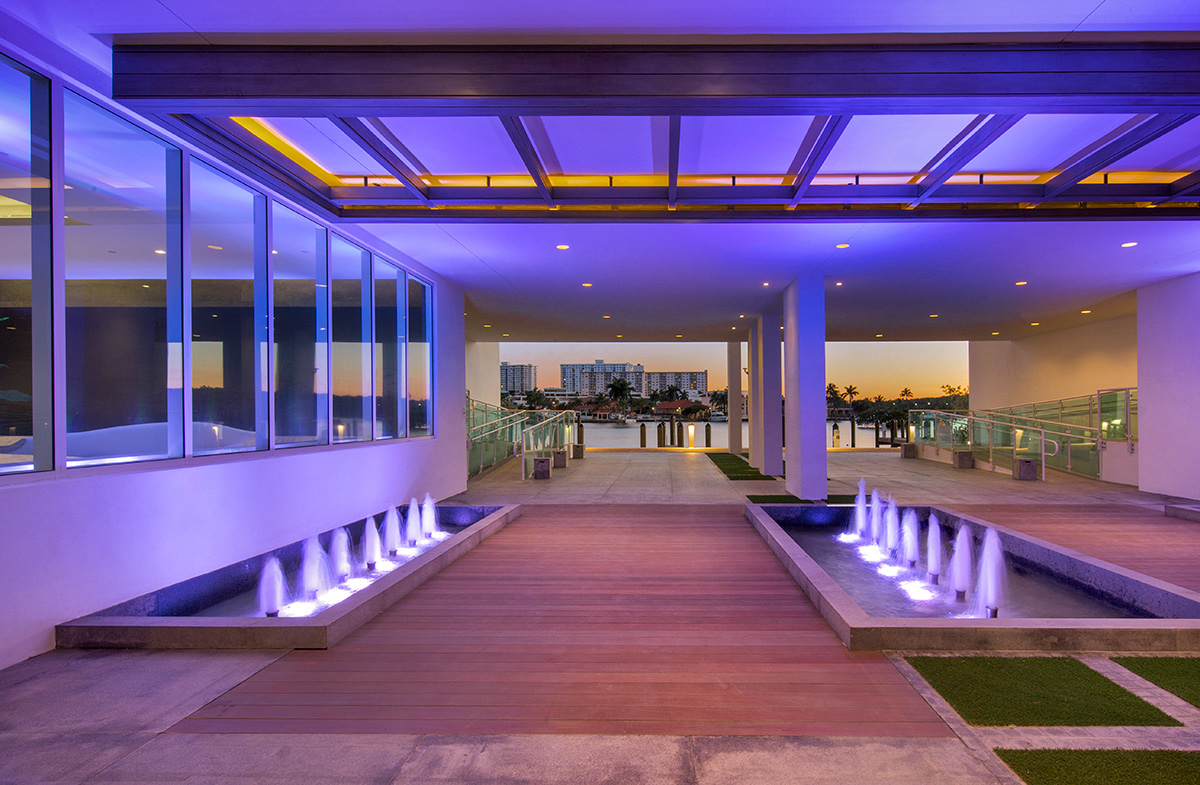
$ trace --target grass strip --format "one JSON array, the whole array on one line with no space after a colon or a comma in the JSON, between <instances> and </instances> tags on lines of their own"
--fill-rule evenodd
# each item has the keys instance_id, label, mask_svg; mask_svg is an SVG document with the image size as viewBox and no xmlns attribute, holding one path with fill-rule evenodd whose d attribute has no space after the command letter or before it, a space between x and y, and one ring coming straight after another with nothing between
<instances>
[{"instance_id":1,"label":"grass strip","mask_svg":"<svg viewBox=\"0 0 1200 785\"><path fill-rule=\"evenodd\" d=\"M827 499L820 501L804 500L790 494L761 494L759 495L747 495L748 501L758 504L802 504L806 505L821 504L833 505L854 503L854 495L830 495Z\"/></svg>"},{"instance_id":2,"label":"grass strip","mask_svg":"<svg viewBox=\"0 0 1200 785\"><path fill-rule=\"evenodd\" d=\"M727 453L706 453L710 460L731 480L770 480L775 478L763 475L746 461L738 456Z\"/></svg>"},{"instance_id":3,"label":"grass strip","mask_svg":"<svg viewBox=\"0 0 1200 785\"><path fill-rule=\"evenodd\" d=\"M1150 785L1193 785L1200 781L1200 752L1171 750L1029 750L997 749L995 753L1029 785Z\"/></svg>"},{"instance_id":4,"label":"grass strip","mask_svg":"<svg viewBox=\"0 0 1200 785\"><path fill-rule=\"evenodd\" d=\"M912 657L907 660L947 701L969 724L982 726L1179 726L1179 722L1155 707L1122 688L1073 657L972 657Z\"/></svg>"},{"instance_id":5,"label":"grass strip","mask_svg":"<svg viewBox=\"0 0 1200 785\"><path fill-rule=\"evenodd\" d=\"M1200 708L1200 658L1194 657L1112 657L1113 661L1171 693Z\"/></svg>"}]
</instances>

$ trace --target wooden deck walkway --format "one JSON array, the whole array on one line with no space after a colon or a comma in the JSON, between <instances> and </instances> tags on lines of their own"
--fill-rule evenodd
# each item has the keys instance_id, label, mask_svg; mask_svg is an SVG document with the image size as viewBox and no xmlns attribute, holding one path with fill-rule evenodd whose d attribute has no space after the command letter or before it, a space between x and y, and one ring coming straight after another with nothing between
<instances>
[{"instance_id":1,"label":"wooden deck walkway","mask_svg":"<svg viewBox=\"0 0 1200 785\"><path fill-rule=\"evenodd\" d=\"M526 506L523 516L333 649L290 653L171 729L176 732L425 733L460 734L553 733L949 737L953 734L881 653L848 653L735 506Z\"/></svg>"},{"instance_id":2,"label":"wooden deck walkway","mask_svg":"<svg viewBox=\"0 0 1200 785\"><path fill-rule=\"evenodd\" d=\"M1193 522L1167 517L1159 510L1128 504L990 504L968 505L955 504L954 509L1089 555L1195 591L1200 591L1200 526Z\"/></svg>"}]
</instances>

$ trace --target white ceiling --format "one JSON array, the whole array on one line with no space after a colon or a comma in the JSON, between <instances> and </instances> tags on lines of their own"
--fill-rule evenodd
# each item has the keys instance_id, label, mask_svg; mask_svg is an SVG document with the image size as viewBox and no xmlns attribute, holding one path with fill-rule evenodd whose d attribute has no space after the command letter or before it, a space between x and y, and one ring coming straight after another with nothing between
<instances>
[{"instance_id":1,"label":"white ceiling","mask_svg":"<svg viewBox=\"0 0 1200 785\"><path fill-rule=\"evenodd\" d=\"M392 224L363 227L385 244L463 286L469 298L469 337L520 340L675 340L726 340L747 317L777 307L780 291L799 274L826 277L829 336L836 340L903 340L1009 338L1132 313L1131 290L1148 283L1200 270L1200 226L1187 222L908 222L872 223ZM949 35L981 41L1126 39L1195 40L1200 33L1200 3L1195 0L811 0L605 0L440 0L436 3L308 0L52 0L6 0L3 10L106 69L113 35L165 34L193 43L252 42L271 34L312 41L383 40L398 42L628 40L641 36L703 37L723 41L829 36L841 37ZM665 117L592 118L548 117L529 131L554 152L546 168L569 173L660 173L665 171ZM680 169L686 173L777 171L789 161L808 118L684 118ZM853 119L822 173L916 171L970 120L966 117L859 117ZM524 169L494 118L388 118L388 124L433 175L522 173ZM993 171L1046 169L1127 117L1025 118L976 165ZM373 170L325 121L283 121L284 131L339 174ZM1147 146L1127 168L1196 169L1200 160L1197 131L1183 128ZM738 146L748 133L758 141Z\"/></svg>"}]
</instances>

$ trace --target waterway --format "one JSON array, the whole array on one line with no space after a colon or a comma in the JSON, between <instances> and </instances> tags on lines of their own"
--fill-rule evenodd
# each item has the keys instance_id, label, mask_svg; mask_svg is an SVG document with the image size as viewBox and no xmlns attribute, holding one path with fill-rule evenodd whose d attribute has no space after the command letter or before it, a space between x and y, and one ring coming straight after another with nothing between
<instances>
[{"instance_id":1,"label":"waterway","mask_svg":"<svg viewBox=\"0 0 1200 785\"><path fill-rule=\"evenodd\" d=\"M640 423L612 423L590 422L584 424L586 444L590 447L605 448L640 448ZM712 448L728 448L729 422L695 422L695 447L704 447L705 424L712 425ZM850 447L850 422L835 423L838 427L838 439L834 438L834 423L830 421L827 425L826 444L831 447ZM874 426L859 425L856 436L856 446L860 448L876 447ZM656 430L657 422L646 422L647 446L654 447L657 443ZM749 442L748 423L744 421L742 425L742 443L744 448ZM685 423L685 441L687 437L687 423Z\"/></svg>"}]
</instances>

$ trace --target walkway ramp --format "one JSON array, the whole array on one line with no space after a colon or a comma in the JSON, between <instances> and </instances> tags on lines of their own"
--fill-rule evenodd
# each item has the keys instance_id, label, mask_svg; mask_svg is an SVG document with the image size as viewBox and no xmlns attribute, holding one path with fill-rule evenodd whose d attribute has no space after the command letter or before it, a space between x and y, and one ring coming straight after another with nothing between
<instances>
[{"instance_id":1,"label":"walkway ramp","mask_svg":"<svg viewBox=\"0 0 1200 785\"><path fill-rule=\"evenodd\" d=\"M952 732L881 653L848 653L743 516L740 505L528 505L521 517L330 651L293 651L174 727L172 731L198 733L403 733L482 734L543 733L949 737Z\"/></svg>"}]
</instances>

